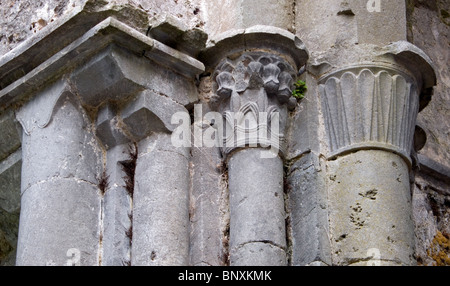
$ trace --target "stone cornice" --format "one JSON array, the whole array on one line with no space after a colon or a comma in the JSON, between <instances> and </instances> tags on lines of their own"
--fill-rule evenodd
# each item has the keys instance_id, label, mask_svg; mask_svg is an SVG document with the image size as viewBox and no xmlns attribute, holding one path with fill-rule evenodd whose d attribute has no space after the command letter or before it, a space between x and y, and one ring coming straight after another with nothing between
<instances>
[{"instance_id":1,"label":"stone cornice","mask_svg":"<svg viewBox=\"0 0 450 286\"><path fill-rule=\"evenodd\" d=\"M14 50L6 55L1 59L0 74L4 75L2 85L7 84L0 92L0 109L3 110L15 102L19 102L44 86L48 82L55 80L63 74L72 71L81 64L110 45L117 45L138 56L142 56L155 61L159 64L190 78L204 71L204 64L189 56L163 44L147 36L112 17L108 17L87 31L83 35L72 42L35 67L26 65L21 56L10 56L17 54ZM68 28L63 25L46 35L37 45L34 41L29 41L30 47L19 46L17 53L25 51L30 55L39 53L33 49L44 49L46 45L53 45L55 37L52 33L61 34L60 29ZM14 76L6 75L11 66L16 66L19 70L21 65L26 66L24 75Z\"/></svg>"},{"instance_id":2,"label":"stone cornice","mask_svg":"<svg viewBox=\"0 0 450 286\"><path fill-rule=\"evenodd\" d=\"M145 12L128 5L113 5L101 6L105 3L99 3L96 5L95 1L88 1L83 5L74 7L71 11L44 27L37 33L26 40L9 52L0 57L0 89L2 89L19 78L28 73L42 63L84 34L96 25L109 17L113 17L135 29L140 32L145 33L148 27L148 17Z\"/></svg>"}]
</instances>

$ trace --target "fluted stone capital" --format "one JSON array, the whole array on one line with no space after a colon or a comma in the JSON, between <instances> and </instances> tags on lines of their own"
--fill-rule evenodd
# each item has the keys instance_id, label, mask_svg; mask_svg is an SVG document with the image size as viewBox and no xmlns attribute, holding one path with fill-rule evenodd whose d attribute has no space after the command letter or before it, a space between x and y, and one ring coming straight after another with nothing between
<instances>
[{"instance_id":1,"label":"fluted stone capital","mask_svg":"<svg viewBox=\"0 0 450 286\"><path fill-rule=\"evenodd\" d=\"M420 95L429 92L435 83L435 78L433 69L429 59L416 48L409 45L386 46L381 53L375 56L370 60L333 69L323 74L319 81L319 91L322 98L322 107L330 152L328 157L333 158L342 154L361 149L379 149L393 152L403 157L411 165L410 151L412 147L417 115L422 104Z\"/></svg>"}]
</instances>

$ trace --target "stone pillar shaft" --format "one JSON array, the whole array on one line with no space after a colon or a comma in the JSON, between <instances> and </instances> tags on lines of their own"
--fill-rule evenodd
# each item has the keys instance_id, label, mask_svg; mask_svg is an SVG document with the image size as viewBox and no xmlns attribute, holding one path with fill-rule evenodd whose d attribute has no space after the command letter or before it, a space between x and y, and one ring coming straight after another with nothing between
<instances>
[{"instance_id":1,"label":"stone pillar shaft","mask_svg":"<svg viewBox=\"0 0 450 286\"><path fill-rule=\"evenodd\" d=\"M135 176L135 187L133 199L133 237L131 261L133 265L181 266L189 264L189 150L185 148L176 148L172 146L169 134L160 134L156 136L151 136L141 141L138 147L139 151Z\"/></svg>"},{"instance_id":2,"label":"stone pillar shaft","mask_svg":"<svg viewBox=\"0 0 450 286\"><path fill-rule=\"evenodd\" d=\"M231 265L264 265L280 266L287 265L286 219L283 181L284 175L282 158L285 150L284 135L289 108L295 107L297 100L291 97L297 70L306 60L307 56L300 40L291 38L289 33L268 27L261 28L255 27L242 34L238 34L217 44L212 50L232 45L232 50L237 54L220 59L209 57L208 62L218 62L213 75L215 95L211 99L212 106L223 115L224 129L222 152L227 161L228 167L230 218L230 238L229 252ZM237 46L233 43L242 41L243 46ZM222 50L217 55L227 55L226 51Z\"/></svg>"},{"instance_id":3,"label":"stone pillar shaft","mask_svg":"<svg viewBox=\"0 0 450 286\"><path fill-rule=\"evenodd\" d=\"M329 215L333 264L340 265L414 265L414 227L412 219L412 209L409 178L409 168L407 163L398 155L380 150L363 150L341 157L329 163L330 176L329 193L329 199L333 204Z\"/></svg>"},{"instance_id":4,"label":"stone pillar shaft","mask_svg":"<svg viewBox=\"0 0 450 286\"><path fill-rule=\"evenodd\" d=\"M101 212L99 189L96 182L101 160L93 136L89 131L89 126L79 106L65 86L64 82L60 81L40 94L20 110L18 117L24 129L22 152L23 152L21 213L17 259L17 265L97 265L99 260L99 249L100 233L99 224Z\"/></svg>"},{"instance_id":5,"label":"stone pillar shaft","mask_svg":"<svg viewBox=\"0 0 450 286\"><path fill-rule=\"evenodd\" d=\"M426 72L430 67L426 57L416 48L405 43L400 42L380 49L382 52L372 58L371 63L367 60L333 69L319 79L319 92L321 97L325 126L329 144L328 165L329 184L328 195L330 203L330 234L333 264L343 265L414 265L414 225L412 219L412 209L409 180L409 172L412 166L411 153L417 114L419 110L420 92L430 87L432 76ZM414 61L423 70L411 68Z\"/></svg>"},{"instance_id":6,"label":"stone pillar shaft","mask_svg":"<svg viewBox=\"0 0 450 286\"><path fill-rule=\"evenodd\" d=\"M243 265L278 266L287 264L286 249L285 212L283 186L283 161L277 156L271 159L261 157L262 148L250 148L236 152L230 159L228 164L229 172L230 214L230 259L231 265Z\"/></svg>"}]
</instances>

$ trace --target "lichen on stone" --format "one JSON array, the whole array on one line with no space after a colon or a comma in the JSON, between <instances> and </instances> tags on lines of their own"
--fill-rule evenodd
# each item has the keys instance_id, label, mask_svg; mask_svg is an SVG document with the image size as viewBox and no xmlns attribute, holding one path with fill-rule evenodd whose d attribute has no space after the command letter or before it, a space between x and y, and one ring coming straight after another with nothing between
<instances>
[{"instance_id":1,"label":"lichen on stone","mask_svg":"<svg viewBox=\"0 0 450 286\"><path fill-rule=\"evenodd\" d=\"M444 233L444 234L439 231L438 230L430 246L427 250L427 254L434 260L433 265L434 266L450 266L450 237L448 234Z\"/></svg>"}]
</instances>

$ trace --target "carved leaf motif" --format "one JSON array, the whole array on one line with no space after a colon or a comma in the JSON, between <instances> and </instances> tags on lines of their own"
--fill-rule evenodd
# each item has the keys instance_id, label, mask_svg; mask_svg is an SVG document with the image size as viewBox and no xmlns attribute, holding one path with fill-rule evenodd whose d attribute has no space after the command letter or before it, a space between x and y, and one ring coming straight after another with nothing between
<instances>
[{"instance_id":1,"label":"carved leaf motif","mask_svg":"<svg viewBox=\"0 0 450 286\"><path fill-rule=\"evenodd\" d=\"M408 157L411 149L416 116L418 111L418 92L412 79L400 73L390 70L378 70L370 68L363 68L357 73L352 70L344 72L339 76L332 76L319 86L319 91L323 98L322 102L330 147L332 154L336 155L340 152L355 148L359 148L372 145L378 148L389 149Z\"/></svg>"},{"instance_id":2,"label":"carved leaf motif","mask_svg":"<svg viewBox=\"0 0 450 286\"><path fill-rule=\"evenodd\" d=\"M287 72L281 72L278 78L280 85L279 83L278 97L281 104L287 103L292 94L292 90L293 80L292 76Z\"/></svg>"},{"instance_id":3,"label":"carved leaf motif","mask_svg":"<svg viewBox=\"0 0 450 286\"><path fill-rule=\"evenodd\" d=\"M292 93L294 69L284 62L284 60L276 56L269 56L258 52L244 55L233 61L227 59L217 67L215 74L215 79L216 85L215 87L217 98L213 99L217 101L222 96L228 97L231 93L230 89L242 94L246 89L255 89L264 88L267 94L272 95L277 95L281 104L287 104Z\"/></svg>"},{"instance_id":4,"label":"carved leaf motif","mask_svg":"<svg viewBox=\"0 0 450 286\"><path fill-rule=\"evenodd\" d=\"M230 96L232 91L234 87L235 82L233 77L231 73L227 72L221 72L216 78L217 83L218 85L217 94L221 97L226 97Z\"/></svg>"},{"instance_id":5,"label":"carved leaf motif","mask_svg":"<svg viewBox=\"0 0 450 286\"><path fill-rule=\"evenodd\" d=\"M226 132L224 139L225 146L222 150L225 154L238 147L274 146L283 153L281 142L285 139L283 134L286 124L287 104L292 96L293 80L295 69L288 64L281 57L261 52L249 52L234 60L227 59L219 65L215 73L215 102L219 103L216 107L223 112ZM271 127L273 116L277 116L275 130Z\"/></svg>"},{"instance_id":6,"label":"carved leaf motif","mask_svg":"<svg viewBox=\"0 0 450 286\"><path fill-rule=\"evenodd\" d=\"M279 67L277 65L273 64L269 64L265 66L264 67L262 77L263 77L264 85L265 89L268 94L276 94L279 88L279 82L280 84L278 77L281 71Z\"/></svg>"}]
</instances>

